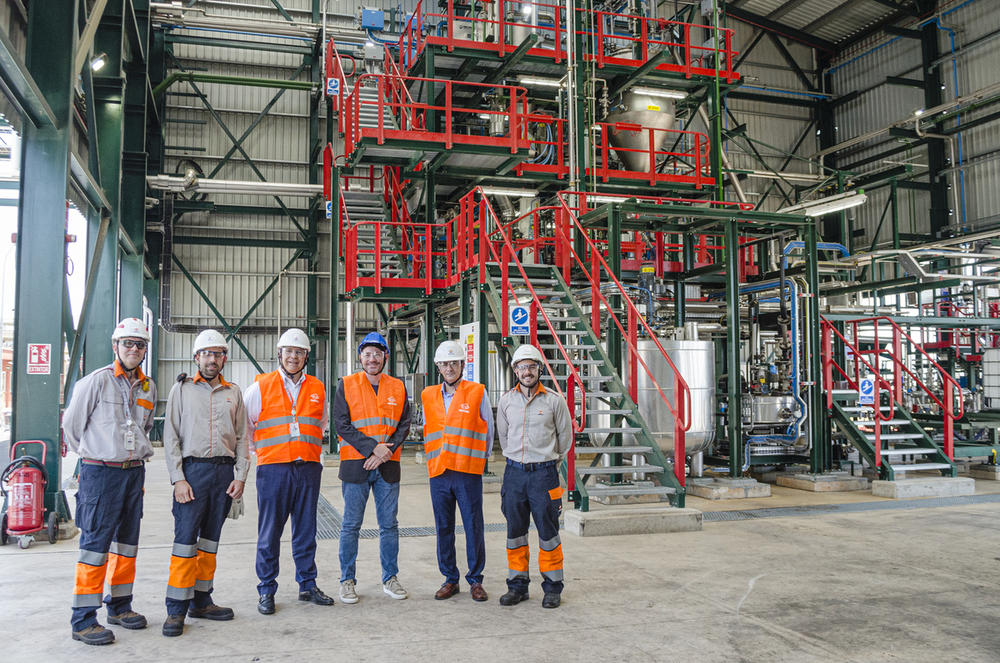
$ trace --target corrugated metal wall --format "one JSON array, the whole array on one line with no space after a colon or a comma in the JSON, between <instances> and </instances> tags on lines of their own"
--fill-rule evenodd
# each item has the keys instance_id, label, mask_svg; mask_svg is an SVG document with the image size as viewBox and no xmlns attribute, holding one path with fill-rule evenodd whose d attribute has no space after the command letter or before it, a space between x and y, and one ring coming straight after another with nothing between
<instances>
[{"instance_id":1,"label":"corrugated metal wall","mask_svg":"<svg viewBox=\"0 0 1000 663\"><path fill-rule=\"evenodd\" d=\"M243 318L294 255L293 249L205 246L174 243L174 254L231 325ZM309 92L286 90L241 145L267 182L304 184L309 182ZM176 83L167 94L167 117L175 121L165 125L166 171L183 172L194 161L209 175L233 147L233 142L188 83ZM330 223L324 220L319 227L320 256L315 263L299 258L245 321L248 328L306 326L309 269L318 271L318 325L327 328L330 320L329 253ZM308 68L295 75L303 60L302 55L175 43L172 50L183 68L236 77L309 80ZM186 213L174 225L174 236L238 237L265 240L299 240L301 235L286 215L214 214ZM280 90L269 88L203 83L198 86L230 133L239 139ZM168 326L219 327L218 319L188 279L175 267L170 278L171 299ZM191 373L196 369L190 357L194 334L162 331L159 368L164 384L181 372ZM209 14L249 19L282 19L271 0L202 0L197 5ZM276 333L241 333L239 337L264 371L276 368ZM242 348L231 342L227 377L246 388L258 372ZM255 181L261 179L238 151L215 174L216 179ZM210 194L207 199L215 204L278 207L279 203L270 195ZM328 26L354 28L353 14L358 6L344 2L328 2ZM297 21L311 21L311 0L285 0L280 4ZM354 313L358 330L374 328L378 317L374 305L360 305ZM209 37L250 39L233 33L174 30L175 34ZM281 201L292 210L308 208L309 198L284 196ZM317 350L317 375L325 376L327 355L325 343ZM289 44L288 40L253 37L253 41ZM321 113L320 135L325 136L325 120ZM341 321L346 317L346 305L340 304ZM300 225L307 226L306 217L296 217ZM348 369L342 358L340 370Z\"/></svg>"},{"instance_id":2,"label":"corrugated metal wall","mask_svg":"<svg viewBox=\"0 0 1000 663\"><path fill-rule=\"evenodd\" d=\"M885 77L894 76L922 80L922 58L919 40L882 36L860 50L846 54L841 61L833 63L833 92L841 94L856 90L863 94L837 110L837 143L860 136L911 116L915 111L924 107L923 89L888 85ZM990 0L975 0L970 3L952 3L942 18L943 25L956 30L956 44L959 54L953 67L950 56L942 58L939 65L945 102L997 83L1000 66L1000 14ZM964 184L955 169L947 172L949 184L964 192L952 214L952 225L960 225L963 217L962 202L964 197L964 217L971 229L1000 220L1000 163L997 159L1000 141L996 123L991 122L962 133L961 144ZM927 147L917 147L888 159L852 168L853 164L869 159L890 148L906 145L908 139L883 135L838 154L838 166L866 174L888 169L902 163L912 163L918 173L925 169L927 162ZM872 194L868 203L856 210L856 227L865 229L865 248L874 240L883 245L891 240L891 225L887 219L876 239L876 234L889 192L880 189ZM902 198L900 208L900 230L905 233L930 234L929 193L908 191ZM951 54L949 32L938 30L939 51L946 56ZM966 122L996 111L995 107L977 110L965 117ZM916 181L928 182L927 176L919 176ZM972 45L966 53L961 53L965 45ZM945 125L950 128L957 124L953 121ZM912 22L905 27L918 27Z\"/></svg>"}]
</instances>

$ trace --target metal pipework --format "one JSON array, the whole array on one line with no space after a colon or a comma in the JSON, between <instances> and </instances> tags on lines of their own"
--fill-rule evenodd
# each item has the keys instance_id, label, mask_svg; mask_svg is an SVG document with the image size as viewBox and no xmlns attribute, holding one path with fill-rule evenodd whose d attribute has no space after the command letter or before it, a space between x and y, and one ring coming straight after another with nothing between
<instances>
[{"instance_id":1,"label":"metal pipework","mask_svg":"<svg viewBox=\"0 0 1000 663\"><path fill-rule=\"evenodd\" d=\"M253 181L243 181L223 180L193 177L193 170L189 170L184 177L165 175L157 175L147 176L147 184L153 189L164 190L176 193L188 192L192 191L200 193L230 193L257 194L311 197L323 194L323 184L313 185L293 183L284 183Z\"/></svg>"}]
</instances>

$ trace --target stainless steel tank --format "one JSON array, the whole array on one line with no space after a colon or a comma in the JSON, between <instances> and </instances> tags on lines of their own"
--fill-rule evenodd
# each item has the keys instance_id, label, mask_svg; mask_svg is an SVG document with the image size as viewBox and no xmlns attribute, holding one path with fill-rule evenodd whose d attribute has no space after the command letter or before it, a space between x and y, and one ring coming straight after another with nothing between
<instances>
[{"instance_id":1,"label":"stainless steel tank","mask_svg":"<svg viewBox=\"0 0 1000 663\"><path fill-rule=\"evenodd\" d=\"M714 343L710 341L660 339L660 343L686 382L690 390L691 425L685 436L685 454L694 454L709 450L714 442L716 401L715 390L715 354ZM665 454L672 457L674 448L674 418L650 378L640 364L638 372L638 403L639 411ZM674 372L652 339L639 339L637 345L640 355L672 405L677 404L674 388ZM629 443L638 443L633 436ZM627 357L627 347L623 354Z\"/></svg>"},{"instance_id":2,"label":"stainless steel tank","mask_svg":"<svg viewBox=\"0 0 1000 663\"><path fill-rule=\"evenodd\" d=\"M655 132L655 150L662 150L669 135L666 130L673 128L674 116L674 102L668 99L634 92L628 92L623 95L621 109L608 114L605 121L609 123L625 122L639 124L645 128L641 131L611 131L609 142L612 148L624 148L630 150L641 150L637 152L616 149L615 153L628 171L650 173L649 142L649 128L664 130ZM601 130L609 130L606 126Z\"/></svg>"}]
</instances>

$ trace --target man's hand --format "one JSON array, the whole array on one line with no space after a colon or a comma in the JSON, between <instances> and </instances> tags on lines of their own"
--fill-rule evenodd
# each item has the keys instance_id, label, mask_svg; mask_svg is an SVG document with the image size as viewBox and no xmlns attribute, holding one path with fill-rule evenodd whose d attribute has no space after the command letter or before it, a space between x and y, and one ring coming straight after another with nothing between
<instances>
[{"instance_id":1,"label":"man's hand","mask_svg":"<svg viewBox=\"0 0 1000 663\"><path fill-rule=\"evenodd\" d=\"M233 480L229 487L227 489L226 494L230 496L233 499L239 499L242 495L244 491L245 482L238 480Z\"/></svg>"},{"instance_id":2,"label":"man's hand","mask_svg":"<svg viewBox=\"0 0 1000 663\"><path fill-rule=\"evenodd\" d=\"M379 443L373 450L371 455L366 460L363 467L367 470L371 470L376 468L383 463L389 460L392 456L392 453L387 444Z\"/></svg>"},{"instance_id":3,"label":"man's hand","mask_svg":"<svg viewBox=\"0 0 1000 663\"><path fill-rule=\"evenodd\" d=\"M179 480L174 485L174 499L179 503L186 503L192 501L194 498L193 490L190 484L185 480Z\"/></svg>"}]
</instances>

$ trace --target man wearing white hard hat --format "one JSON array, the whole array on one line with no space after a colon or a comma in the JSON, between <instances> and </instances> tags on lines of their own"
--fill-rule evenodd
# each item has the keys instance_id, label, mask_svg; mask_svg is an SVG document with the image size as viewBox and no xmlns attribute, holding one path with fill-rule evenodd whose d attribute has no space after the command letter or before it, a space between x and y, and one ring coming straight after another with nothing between
<instances>
[{"instance_id":1,"label":"man wearing white hard hat","mask_svg":"<svg viewBox=\"0 0 1000 663\"><path fill-rule=\"evenodd\" d=\"M329 419L325 387L319 379L305 374L310 346L308 337L303 330L292 328L282 334L277 344L279 367L276 371L257 376L254 384L247 388L244 399L248 421L248 438L255 444L257 459L256 485L258 506L258 536L256 570L258 577L259 613L269 615L275 612L275 595L278 584L280 541L285 523L292 518L292 551L299 591L297 599L325 606L333 605L334 601L316 586L317 569L315 561L317 508L322 469L322 439Z\"/></svg>"},{"instance_id":2,"label":"man wearing white hard hat","mask_svg":"<svg viewBox=\"0 0 1000 663\"><path fill-rule=\"evenodd\" d=\"M501 448L506 460L501 506L507 521L508 592L499 599L501 605L512 606L528 599L529 571L528 533L531 519L535 522L539 540L538 564L541 571L544 608L556 608L560 605L563 586L563 556L559 534L559 517L561 513L563 490L560 484L558 466L571 447L573 431L567 402L556 393L548 391L540 382L543 357L536 347L526 344L516 348L511 363L518 385L501 396L497 412L497 426Z\"/></svg>"},{"instance_id":3,"label":"man wearing white hard hat","mask_svg":"<svg viewBox=\"0 0 1000 663\"><path fill-rule=\"evenodd\" d=\"M240 387L225 380L222 374L227 358L228 344L221 332L209 329L199 334L194 343L193 356L198 370L192 378L182 374L168 395L164 426L164 453L173 490L174 540L165 602L168 616L161 630L164 636L180 636L183 632L185 616L220 621L233 620L233 609L216 605L212 599L217 552L222 528L233 500L242 496L250 464L246 435L247 420Z\"/></svg>"},{"instance_id":4,"label":"man wearing white hard hat","mask_svg":"<svg viewBox=\"0 0 1000 663\"><path fill-rule=\"evenodd\" d=\"M466 542L468 569L466 577L473 600L483 602L489 598L482 584L486 558L482 476L492 448L494 434L492 409L484 385L464 380L465 349L456 341L445 341L435 351L435 364L443 379L442 384L426 387L421 394L424 417L423 436L437 536L437 554L439 569L446 580L433 597L438 600L448 599L459 592L459 569L456 562L455 537L456 505L461 512Z\"/></svg>"},{"instance_id":5,"label":"man wearing white hard hat","mask_svg":"<svg viewBox=\"0 0 1000 663\"><path fill-rule=\"evenodd\" d=\"M98 623L96 615L106 582L111 590L102 600L107 605L108 622L129 629L141 629L147 625L146 617L132 610L132 591L143 504L144 462L154 454L147 434L153 425L156 385L139 369L151 337L147 325L137 318L126 318L117 325L112 335L113 363L97 370L78 381L63 416L63 436L69 448L81 456L76 515L76 524L80 531L79 555L75 577L72 620L72 638L94 646L114 643L114 633Z\"/></svg>"}]
</instances>

